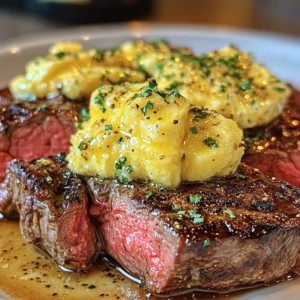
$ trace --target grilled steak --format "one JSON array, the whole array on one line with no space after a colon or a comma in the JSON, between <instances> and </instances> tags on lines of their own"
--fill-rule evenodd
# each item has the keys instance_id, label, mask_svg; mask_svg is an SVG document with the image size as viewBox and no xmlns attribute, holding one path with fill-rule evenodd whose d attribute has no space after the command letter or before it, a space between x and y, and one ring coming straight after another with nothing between
<instances>
[{"instance_id":1,"label":"grilled steak","mask_svg":"<svg viewBox=\"0 0 300 300\"><path fill-rule=\"evenodd\" d=\"M73 270L78 270L88 268L96 257L100 247L98 235L95 227L91 221L88 212L89 208L87 188L81 179L66 168L65 154L59 154L59 156L36 160L29 163L19 160L15 160L9 163L6 180L2 185L7 184L6 203L6 210L3 209L3 200L1 203L2 212L16 215L16 208L20 215L20 226L22 235L26 241L35 245L50 259L62 267ZM3 189L0 196L4 199Z\"/></svg>"},{"instance_id":2,"label":"grilled steak","mask_svg":"<svg viewBox=\"0 0 300 300\"><path fill-rule=\"evenodd\" d=\"M249 129L244 132L245 138L248 148L245 155L242 160L248 165L255 168L259 168L262 173L275 175L279 180L284 180L300 188L300 103L300 92L294 90L282 114L270 124L264 127Z\"/></svg>"},{"instance_id":3,"label":"grilled steak","mask_svg":"<svg viewBox=\"0 0 300 300\"><path fill-rule=\"evenodd\" d=\"M27 161L41 157L45 157L69 150L70 144L70 135L76 132L74 122L81 119L80 111L81 106L85 105L85 102L81 103L66 100L62 97L56 97L52 99L44 99L32 102L19 100L14 100L7 89L0 91L0 183L5 176L6 164L14 158L21 159Z\"/></svg>"},{"instance_id":4,"label":"grilled steak","mask_svg":"<svg viewBox=\"0 0 300 300\"><path fill-rule=\"evenodd\" d=\"M185 184L173 191L167 191L148 185L134 183L124 187L120 183L91 178L87 181L94 196L90 214L99 221L99 231L102 236L104 250L128 270L144 281L146 286L151 292L159 294L168 293L191 289L213 290L218 291L236 287L251 285L255 283L265 283L280 277L292 269L295 264L300 247L300 191L285 182L264 176L259 171L241 164L236 175L194 184Z\"/></svg>"}]
</instances>

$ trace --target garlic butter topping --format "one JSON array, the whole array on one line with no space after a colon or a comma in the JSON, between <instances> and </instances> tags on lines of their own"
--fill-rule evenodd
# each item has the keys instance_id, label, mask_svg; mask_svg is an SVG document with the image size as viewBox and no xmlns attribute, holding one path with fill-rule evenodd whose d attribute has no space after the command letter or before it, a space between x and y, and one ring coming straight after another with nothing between
<instances>
[{"instance_id":1,"label":"garlic butter topping","mask_svg":"<svg viewBox=\"0 0 300 300\"><path fill-rule=\"evenodd\" d=\"M93 48L87 51L82 51L82 45L75 43L59 43L50 48L49 54L37 57L31 61L26 66L26 74L14 78L10 83L10 90L15 97L26 100L34 100L38 97L42 98L60 94L70 99L75 100L82 99L82 97L89 97L92 91L101 84L118 84L124 82L141 82L145 81L145 75L137 71L120 67L127 63L122 61L123 57L115 47L105 51Z\"/></svg>"},{"instance_id":2,"label":"garlic butter topping","mask_svg":"<svg viewBox=\"0 0 300 300\"><path fill-rule=\"evenodd\" d=\"M89 121L83 124L83 129L79 130L71 138L72 145L68 159L70 168L77 173L105 178L117 178L125 183L134 179L140 179L151 180L168 188L175 188L183 181L194 181L203 180L216 176L224 176L233 173L239 163L244 150L242 142L242 132L234 122L213 111L190 105L189 101L180 96L176 88L170 91L158 89L154 80L141 84L124 84L120 86L100 86L91 96Z\"/></svg>"},{"instance_id":3,"label":"garlic butter topping","mask_svg":"<svg viewBox=\"0 0 300 300\"><path fill-rule=\"evenodd\" d=\"M244 53L233 46L229 46L220 50L198 56L186 52L186 50L180 51L172 51L164 49L162 46L154 51L149 51L146 46L143 52L137 56L133 64L136 68L145 69L157 82L159 87L165 89L177 88L181 95L187 98L194 105L202 106L212 109L237 122L240 128L250 128L263 125L269 123L281 113L290 94L290 90L288 86L279 80L263 66L253 60L251 55ZM142 47L140 43L131 43L132 52L139 51Z\"/></svg>"}]
</instances>

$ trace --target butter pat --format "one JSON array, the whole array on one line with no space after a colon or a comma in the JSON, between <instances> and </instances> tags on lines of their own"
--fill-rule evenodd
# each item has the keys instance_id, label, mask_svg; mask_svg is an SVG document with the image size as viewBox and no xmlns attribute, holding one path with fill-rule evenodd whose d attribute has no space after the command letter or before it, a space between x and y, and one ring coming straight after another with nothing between
<instances>
[{"instance_id":1,"label":"butter pat","mask_svg":"<svg viewBox=\"0 0 300 300\"><path fill-rule=\"evenodd\" d=\"M68 158L70 169L77 173L105 178L117 178L123 182L139 179L146 180L151 180L158 184L162 184L165 188L175 188L184 180L194 181L205 180L213 176L223 176L234 172L244 151L242 143L242 132L234 122L214 112L197 107L191 107L189 101L179 95L176 89L169 91L158 90L155 82L151 81L143 84L125 84L121 86L104 86L93 92L90 104L90 120L84 124L83 129L78 131L71 139L72 146Z\"/></svg>"}]
</instances>

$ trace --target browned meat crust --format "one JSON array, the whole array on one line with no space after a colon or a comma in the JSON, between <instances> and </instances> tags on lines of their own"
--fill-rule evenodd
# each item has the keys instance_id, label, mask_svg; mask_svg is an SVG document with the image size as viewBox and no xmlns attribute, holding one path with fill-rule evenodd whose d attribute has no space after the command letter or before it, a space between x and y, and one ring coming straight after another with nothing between
<instances>
[{"instance_id":1,"label":"browned meat crust","mask_svg":"<svg viewBox=\"0 0 300 300\"><path fill-rule=\"evenodd\" d=\"M27 242L34 244L40 248L46 256L60 266L73 270L79 270L88 268L97 256L100 246L98 235L95 227L91 221L88 213L89 207L88 193L84 182L77 176L66 168L65 154L59 154L58 156L47 159L41 159L26 163L19 160L15 160L11 162L8 172L9 181L5 180L8 184L8 190L12 191L13 197L10 207L15 206L20 215L20 226L22 235Z\"/></svg>"},{"instance_id":2,"label":"browned meat crust","mask_svg":"<svg viewBox=\"0 0 300 300\"><path fill-rule=\"evenodd\" d=\"M300 225L300 191L285 182L278 181L274 178L265 176L258 171L241 164L235 176L209 180L202 183L186 184L173 191L167 191L141 184L134 184L124 187L117 183L103 181L93 178L87 181L94 194L93 204L90 212L99 222L104 249L127 269L144 280L148 289L156 293L169 293L187 289L197 289L220 290L262 282L268 282L287 273L295 264L300 247L299 229ZM152 249L149 255L147 247Z\"/></svg>"}]
</instances>

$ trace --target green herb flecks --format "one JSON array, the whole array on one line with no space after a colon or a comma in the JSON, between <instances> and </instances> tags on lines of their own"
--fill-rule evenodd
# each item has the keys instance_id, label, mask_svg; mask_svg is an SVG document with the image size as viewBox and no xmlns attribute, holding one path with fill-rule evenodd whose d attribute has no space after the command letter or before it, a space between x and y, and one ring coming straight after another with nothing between
<instances>
[{"instance_id":1,"label":"green herb flecks","mask_svg":"<svg viewBox=\"0 0 300 300\"><path fill-rule=\"evenodd\" d=\"M203 246L203 248L208 247L210 244L210 240L205 240Z\"/></svg>"},{"instance_id":2,"label":"green herb flecks","mask_svg":"<svg viewBox=\"0 0 300 300\"><path fill-rule=\"evenodd\" d=\"M97 49L96 48L95 53L92 58L93 60L100 61L104 60L105 56L105 51Z\"/></svg>"},{"instance_id":3,"label":"green herb flecks","mask_svg":"<svg viewBox=\"0 0 300 300\"><path fill-rule=\"evenodd\" d=\"M275 91L281 92L281 93L286 91L286 89L284 88L279 87L275 89L277 90Z\"/></svg>"},{"instance_id":4,"label":"green herb flecks","mask_svg":"<svg viewBox=\"0 0 300 300\"><path fill-rule=\"evenodd\" d=\"M196 204L200 202L202 198L201 196L195 195L189 195L189 200L191 203L195 203Z\"/></svg>"},{"instance_id":5,"label":"green herb flecks","mask_svg":"<svg viewBox=\"0 0 300 300\"><path fill-rule=\"evenodd\" d=\"M58 52L60 53L56 53L55 56L56 58L61 59L67 54L64 52Z\"/></svg>"},{"instance_id":6,"label":"green herb flecks","mask_svg":"<svg viewBox=\"0 0 300 300\"><path fill-rule=\"evenodd\" d=\"M245 91L249 89L250 89L251 85L251 79L247 79L247 80L241 82L241 86L240 84L242 90Z\"/></svg>"},{"instance_id":7,"label":"green herb flecks","mask_svg":"<svg viewBox=\"0 0 300 300\"><path fill-rule=\"evenodd\" d=\"M94 140L96 139L93 137L88 141L89 144Z\"/></svg>"},{"instance_id":8,"label":"green herb flecks","mask_svg":"<svg viewBox=\"0 0 300 300\"><path fill-rule=\"evenodd\" d=\"M112 128L113 130L112 125L105 125L104 128L106 130L112 130Z\"/></svg>"},{"instance_id":9,"label":"green herb flecks","mask_svg":"<svg viewBox=\"0 0 300 300\"><path fill-rule=\"evenodd\" d=\"M231 219L235 219L236 217L234 213L229 209L228 209L225 211L223 212L231 217Z\"/></svg>"},{"instance_id":10,"label":"green herb flecks","mask_svg":"<svg viewBox=\"0 0 300 300\"><path fill-rule=\"evenodd\" d=\"M236 64L237 60L238 62L239 54L237 54L227 60L222 58L218 59L215 63L217 67L218 66L224 65L228 67L232 67Z\"/></svg>"},{"instance_id":11,"label":"green herb flecks","mask_svg":"<svg viewBox=\"0 0 300 300\"><path fill-rule=\"evenodd\" d=\"M154 46L158 46L160 44L168 44L166 40L164 39L159 39L155 40L148 42L149 45Z\"/></svg>"},{"instance_id":12,"label":"green herb flecks","mask_svg":"<svg viewBox=\"0 0 300 300\"><path fill-rule=\"evenodd\" d=\"M269 140L270 138L269 134L265 131L255 131L257 132L252 132L246 133L245 131L244 136L244 142L246 143L247 147L252 147L254 143L254 142L262 140Z\"/></svg>"},{"instance_id":13,"label":"green herb flecks","mask_svg":"<svg viewBox=\"0 0 300 300\"><path fill-rule=\"evenodd\" d=\"M81 107L81 110L82 122L85 122L89 120L90 119L90 115L84 107Z\"/></svg>"},{"instance_id":14,"label":"green herb flecks","mask_svg":"<svg viewBox=\"0 0 300 300\"><path fill-rule=\"evenodd\" d=\"M152 191L150 192L146 195L146 199L148 199L154 195L155 193L156 192Z\"/></svg>"},{"instance_id":15,"label":"green herb flecks","mask_svg":"<svg viewBox=\"0 0 300 300\"><path fill-rule=\"evenodd\" d=\"M253 106L254 106L256 102L253 98L253 100L251 100L250 105Z\"/></svg>"},{"instance_id":16,"label":"green herb flecks","mask_svg":"<svg viewBox=\"0 0 300 300\"><path fill-rule=\"evenodd\" d=\"M204 144L208 147L213 147L218 148L219 146L218 142L214 139L210 137L204 140L203 141Z\"/></svg>"},{"instance_id":17,"label":"green herb flecks","mask_svg":"<svg viewBox=\"0 0 300 300\"><path fill-rule=\"evenodd\" d=\"M105 113L106 111L106 107L105 109L104 104L105 100L102 94L100 92L99 95L95 97L94 102L95 104L99 104L102 112Z\"/></svg>"},{"instance_id":18,"label":"green herb flecks","mask_svg":"<svg viewBox=\"0 0 300 300\"><path fill-rule=\"evenodd\" d=\"M176 206L171 209L174 210L177 211L175 210L180 210L180 206Z\"/></svg>"},{"instance_id":19,"label":"green herb flecks","mask_svg":"<svg viewBox=\"0 0 300 300\"><path fill-rule=\"evenodd\" d=\"M130 174L133 172L133 169L131 165L130 165L124 169Z\"/></svg>"},{"instance_id":20,"label":"green herb flecks","mask_svg":"<svg viewBox=\"0 0 300 300\"><path fill-rule=\"evenodd\" d=\"M42 104L41 106L40 104L40 109L42 109L42 110L50 107L46 104Z\"/></svg>"},{"instance_id":21,"label":"green herb flecks","mask_svg":"<svg viewBox=\"0 0 300 300\"><path fill-rule=\"evenodd\" d=\"M81 142L77 148L81 151L83 151L84 147L84 142Z\"/></svg>"},{"instance_id":22,"label":"green herb flecks","mask_svg":"<svg viewBox=\"0 0 300 300\"><path fill-rule=\"evenodd\" d=\"M192 133L193 134L197 134L198 132L197 128L195 127L191 127L190 130Z\"/></svg>"},{"instance_id":23,"label":"green herb flecks","mask_svg":"<svg viewBox=\"0 0 300 300\"><path fill-rule=\"evenodd\" d=\"M210 115L209 113L204 110L202 110L198 108L193 108L189 111L196 114L195 115L193 119L192 120L193 123L197 123L200 119L204 119Z\"/></svg>"},{"instance_id":24,"label":"green herb flecks","mask_svg":"<svg viewBox=\"0 0 300 300\"><path fill-rule=\"evenodd\" d=\"M87 288L90 290L95 289L97 287L95 285L91 285Z\"/></svg>"},{"instance_id":25,"label":"green herb flecks","mask_svg":"<svg viewBox=\"0 0 300 300\"><path fill-rule=\"evenodd\" d=\"M153 107L153 102L152 104L149 100L146 105L147 106L144 106L141 110L145 115L147 111L149 109L153 109L154 105Z\"/></svg>"}]
</instances>

